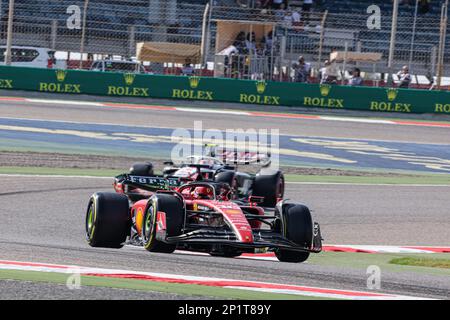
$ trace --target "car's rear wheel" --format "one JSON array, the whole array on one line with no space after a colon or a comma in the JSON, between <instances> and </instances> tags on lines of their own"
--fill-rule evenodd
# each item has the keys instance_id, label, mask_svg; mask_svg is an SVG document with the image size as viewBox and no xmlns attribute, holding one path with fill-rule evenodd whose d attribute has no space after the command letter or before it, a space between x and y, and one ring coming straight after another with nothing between
<instances>
[{"instance_id":1,"label":"car's rear wheel","mask_svg":"<svg viewBox=\"0 0 450 320\"><path fill-rule=\"evenodd\" d=\"M239 197L239 183L234 171L225 171L219 173L215 175L214 181L217 182L221 183L225 183L229 185L231 189L230 200L237 200Z\"/></svg>"},{"instance_id":2,"label":"car's rear wheel","mask_svg":"<svg viewBox=\"0 0 450 320\"><path fill-rule=\"evenodd\" d=\"M279 212L277 207L276 214L282 220L276 231L280 233L289 240L293 242L299 247L307 250L312 247L313 237L313 220L309 208L300 204L291 204L287 203L282 206L282 212ZM297 263L306 261L308 258L310 253L306 251L296 251L284 249L279 249L274 252L279 260L285 262L292 262Z\"/></svg>"},{"instance_id":3,"label":"car's rear wheel","mask_svg":"<svg viewBox=\"0 0 450 320\"><path fill-rule=\"evenodd\" d=\"M146 163L136 163L132 165L129 171L129 172L131 175L140 176L152 176L154 175L154 171L152 163L148 162L144 162Z\"/></svg>"},{"instance_id":4,"label":"car's rear wheel","mask_svg":"<svg viewBox=\"0 0 450 320\"><path fill-rule=\"evenodd\" d=\"M130 224L129 205L127 197L123 194L109 193L96 193L90 198L86 214L85 227L87 241L90 246L95 247L121 248L130 232Z\"/></svg>"},{"instance_id":5,"label":"car's rear wheel","mask_svg":"<svg viewBox=\"0 0 450 320\"><path fill-rule=\"evenodd\" d=\"M282 199L284 196L285 183L284 176L281 171L278 171L274 173L262 174L261 172L256 175L254 181L252 195L265 198L260 205L264 207L273 208L277 205L278 199Z\"/></svg>"},{"instance_id":6,"label":"car's rear wheel","mask_svg":"<svg viewBox=\"0 0 450 320\"><path fill-rule=\"evenodd\" d=\"M176 236L181 234L184 218L184 210L183 205L180 199L172 195L166 194L158 194L153 196L149 200L144 217L144 221L142 231L143 244L145 249L151 252L172 253L176 248L176 244L169 244L156 239L157 217L158 212L162 212L165 214L166 222L166 231L167 236Z\"/></svg>"},{"instance_id":7,"label":"car's rear wheel","mask_svg":"<svg viewBox=\"0 0 450 320\"><path fill-rule=\"evenodd\" d=\"M136 163L131 166L129 170L129 174L132 175L136 176L149 177L154 176L154 171L153 166L151 162L146 162L142 163ZM134 202L147 198L148 196L144 194L139 193L137 188L129 186L126 186L126 191L130 200Z\"/></svg>"}]
</instances>

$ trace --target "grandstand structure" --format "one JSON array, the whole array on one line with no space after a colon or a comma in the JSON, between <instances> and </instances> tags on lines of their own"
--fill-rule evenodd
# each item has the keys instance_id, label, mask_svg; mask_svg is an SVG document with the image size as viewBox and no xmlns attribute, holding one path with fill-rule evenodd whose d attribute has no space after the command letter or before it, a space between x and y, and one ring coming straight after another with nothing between
<instances>
[{"instance_id":1,"label":"grandstand structure","mask_svg":"<svg viewBox=\"0 0 450 320\"><path fill-rule=\"evenodd\" d=\"M316 0L316 5L306 19L303 14L301 23L294 25L286 23L283 12L239 7L234 0L198 0L194 1L174 0L88 0L84 37L82 28L68 28L67 20L70 16L67 10L70 6L78 6L83 14L85 0L15 0L13 27L13 45L44 47L63 52L79 52L83 40L83 52L100 55L114 55L130 58L135 56L137 42L156 41L202 45L207 42L204 68L213 63L218 50L216 46L217 27L216 22L220 20L274 23L274 48L270 55L270 64L276 70L263 75L276 80L289 80L289 76L281 77L282 69L286 71L299 55L303 56L318 70L332 51L377 52L382 54L382 60L376 63L358 63L358 67L367 72L386 73L392 22L392 2L376 0ZM394 60L394 70L404 65L410 65L411 73L419 75L436 75L441 25L441 1L433 1L429 12L415 14L414 5L400 5ZM0 0L0 46L6 43L9 0ZM367 7L376 3L381 9L381 29L367 29ZM444 60L444 76L450 76L450 29L448 25ZM301 1L290 0L291 9L301 13ZM205 14L206 4L210 8Z\"/></svg>"}]
</instances>

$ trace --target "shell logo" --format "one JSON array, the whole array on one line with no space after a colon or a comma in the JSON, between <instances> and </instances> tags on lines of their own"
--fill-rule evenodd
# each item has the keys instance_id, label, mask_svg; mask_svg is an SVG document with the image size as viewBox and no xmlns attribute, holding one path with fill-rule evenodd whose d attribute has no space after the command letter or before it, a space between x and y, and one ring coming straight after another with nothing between
<instances>
[{"instance_id":1,"label":"shell logo","mask_svg":"<svg viewBox=\"0 0 450 320\"><path fill-rule=\"evenodd\" d=\"M229 209L225 210L225 213L228 214L240 214L241 212L241 210L233 209Z\"/></svg>"},{"instance_id":2,"label":"shell logo","mask_svg":"<svg viewBox=\"0 0 450 320\"><path fill-rule=\"evenodd\" d=\"M137 230L139 234L141 234L143 225L144 217L143 209L140 206L140 209L139 207L135 216L136 230Z\"/></svg>"}]
</instances>

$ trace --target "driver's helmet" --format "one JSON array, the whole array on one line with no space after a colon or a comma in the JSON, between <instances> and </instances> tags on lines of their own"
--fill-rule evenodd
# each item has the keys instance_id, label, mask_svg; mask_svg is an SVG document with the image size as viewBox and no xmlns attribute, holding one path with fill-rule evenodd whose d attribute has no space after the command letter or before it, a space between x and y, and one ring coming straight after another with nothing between
<instances>
[{"instance_id":1,"label":"driver's helmet","mask_svg":"<svg viewBox=\"0 0 450 320\"><path fill-rule=\"evenodd\" d=\"M207 199L211 200L214 199L214 193L212 188L211 187L207 187L203 186L201 187L197 187L192 191L191 195L193 199Z\"/></svg>"},{"instance_id":2,"label":"driver's helmet","mask_svg":"<svg viewBox=\"0 0 450 320\"><path fill-rule=\"evenodd\" d=\"M208 165L210 166L214 164L214 161L210 159L200 159L198 162L198 164L203 165Z\"/></svg>"}]
</instances>

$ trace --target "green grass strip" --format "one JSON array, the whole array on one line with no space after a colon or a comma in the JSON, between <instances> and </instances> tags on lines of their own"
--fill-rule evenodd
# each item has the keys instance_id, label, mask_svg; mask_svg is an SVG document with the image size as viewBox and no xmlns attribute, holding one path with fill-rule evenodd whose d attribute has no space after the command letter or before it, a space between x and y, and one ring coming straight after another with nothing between
<instances>
[{"instance_id":1,"label":"green grass strip","mask_svg":"<svg viewBox=\"0 0 450 320\"><path fill-rule=\"evenodd\" d=\"M446 268L433 268L421 266L395 264L389 263L394 259L400 259L408 257L420 260L421 259L431 259L448 260L450 257L450 253L419 253L415 254L409 253L378 253L374 254L366 253L329 252L328 252L321 252L323 253L311 255L307 262L310 264L338 268L345 268L345 269L365 271L370 265L377 265L384 271L399 273L405 273L420 277L421 275L425 274L438 276L447 279L450 275L450 269Z\"/></svg>"},{"instance_id":2,"label":"green grass strip","mask_svg":"<svg viewBox=\"0 0 450 320\"><path fill-rule=\"evenodd\" d=\"M291 182L334 183L364 184L393 184L391 185L401 184L434 185L450 185L450 175L432 175L410 176L395 176L391 177L387 176L325 176L303 175L291 175L289 174L284 177L286 177L286 181Z\"/></svg>"},{"instance_id":3,"label":"green grass strip","mask_svg":"<svg viewBox=\"0 0 450 320\"><path fill-rule=\"evenodd\" d=\"M404 257L400 258L398 258L392 259L389 263L398 265L409 266L419 266L424 267L439 268L450 269L450 259L444 259L426 258Z\"/></svg>"},{"instance_id":4,"label":"green grass strip","mask_svg":"<svg viewBox=\"0 0 450 320\"><path fill-rule=\"evenodd\" d=\"M180 284L150 281L146 280L113 278L93 276L81 276L81 286L89 286L135 290L168 293L181 295L194 298L198 296L227 299L262 300L318 300L319 298L297 295L268 293L246 290L222 288L209 286L185 284ZM53 283L61 285L65 285L70 274L29 271L7 270L0 270L0 279Z\"/></svg>"},{"instance_id":5,"label":"green grass strip","mask_svg":"<svg viewBox=\"0 0 450 320\"><path fill-rule=\"evenodd\" d=\"M285 176L287 182L322 183L337 183L360 184L390 184L394 185L399 184L437 185L450 185L450 175L443 175L435 174L417 176L397 176L393 177L385 176L374 176L370 177L358 176L325 176L303 175L293 175L289 174ZM75 176L84 176L113 177L122 173L121 170L107 169L90 169L68 168L27 167L0 167L0 174L13 174L36 175L52 175Z\"/></svg>"}]
</instances>

